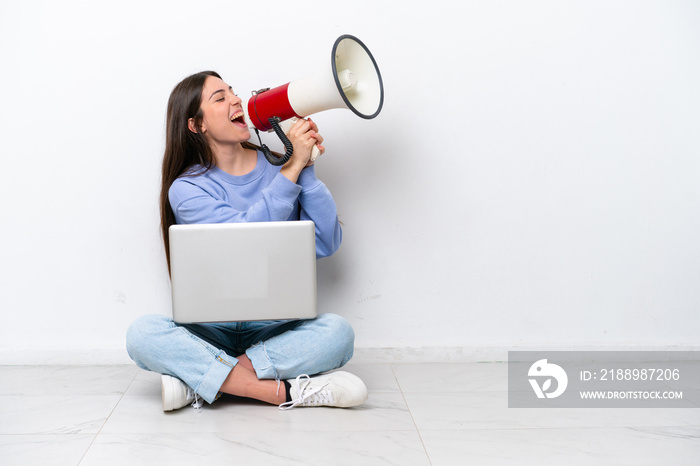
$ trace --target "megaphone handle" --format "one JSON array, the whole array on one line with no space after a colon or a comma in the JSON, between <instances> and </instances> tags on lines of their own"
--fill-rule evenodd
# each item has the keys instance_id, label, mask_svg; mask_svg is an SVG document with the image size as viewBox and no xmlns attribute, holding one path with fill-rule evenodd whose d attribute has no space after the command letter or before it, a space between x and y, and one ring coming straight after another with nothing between
<instances>
[{"instance_id":1,"label":"megaphone handle","mask_svg":"<svg viewBox=\"0 0 700 466\"><path fill-rule=\"evenodd\" d=\"M279 124L281 120L277 117L271 117L268 121L279 138L285 147L285 155L281 157L278 157L273 154L267 145L263 144L260 138L257 127L255 131L260 141L261 150L268 162L274 166L279 166L284 164L289 160L293 153L293 146L290 140L286 136Z\"/></svg>"},{"instance_id":2,"label":"megaphone handle","mask_svg":"<svg viewBox=\"0 0 700 466\"><path fill-rule=\"evenodd\" d=\"M293 117L279 123L280 128L281 127L285 134L290 130L292 126L298 119L297 117ZM320 151L316 145L312 149L310 160L311 162L315 162L317 158L321 155Z\"/></svg>"},{"instance_id":3,"label":"megaphone handle","mask_svg":"<svg viewBox=\"0 0 700 466\"><path fill-rule=\"evenodd\" d=\"M316 145L314 145L312 149L310 160L311 162L315 162L317 158L321 155L320 151Z\"/></svg>"}]
</instances>

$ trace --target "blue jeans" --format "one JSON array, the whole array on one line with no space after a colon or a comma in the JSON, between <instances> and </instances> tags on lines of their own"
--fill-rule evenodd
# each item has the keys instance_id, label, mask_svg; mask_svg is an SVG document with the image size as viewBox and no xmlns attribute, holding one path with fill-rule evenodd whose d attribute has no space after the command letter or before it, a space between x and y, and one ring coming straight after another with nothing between
<instances>
[{"instance_id":1,"label":"blue jeans","mask_svg":"<svg viewBox=\"0 0 700 466\"><path fill-rule=\"evenodd\" d=\"M127 351L136 364L143 369L173 376L181 380L209 403L215 400L224 381L239 361L235 357L245 354L251 361L259 379L287 380L305 374L312 375L339 368L349 361L353 353L354 331L345 318L332 314L320 314L317 318L308 320L282 321L261 321L179 325L163 315L146 315L134 321L127 331Z\"/></svg>"}]
</instances>

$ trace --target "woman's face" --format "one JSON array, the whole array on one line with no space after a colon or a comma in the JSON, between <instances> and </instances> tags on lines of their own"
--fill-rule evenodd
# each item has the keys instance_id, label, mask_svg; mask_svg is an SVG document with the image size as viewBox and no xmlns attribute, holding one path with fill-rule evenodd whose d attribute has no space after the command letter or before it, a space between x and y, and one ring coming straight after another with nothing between
<instances>
[{"instance_id":1,"label":"woman's face","mask_svg":"<svg viewBox=\"0 0 700 466\"><path fill-rule=\"evenodd\" d=\"M203 114L201 131L210 143L217 145L236 144L246 141L252 136L244 119L244 113L242 107L242 101L222 79L212 76L208 76L202 89L202 99L200 107ZM193 119L189 119L190 130L196 131Z\"/></svg>"}]
</instances>

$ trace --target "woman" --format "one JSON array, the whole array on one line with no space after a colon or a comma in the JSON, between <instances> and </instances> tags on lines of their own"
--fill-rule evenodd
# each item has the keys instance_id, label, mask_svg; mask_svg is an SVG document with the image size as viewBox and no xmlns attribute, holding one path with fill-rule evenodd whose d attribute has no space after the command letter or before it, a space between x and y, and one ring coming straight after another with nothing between
<instances>
[{"instance_id":1,"label":"woman","mask_svg":"<svg viewBox=\"0 0 700 466\"><path fill-rule=\"evenodd\" d=\"M313 146L325 151L316 123L300 118L287 133L294 149L292 157L281 167L274 167L248 142L250 131L245 123L241 100L216 72L206 71L187 77L173 89L168 103L161 197L161 224L167 259L169 265L169 227L175 223L203 223L314 220L316 227L317 258L331 255L339 247L342 235L333 198L325 185L316 178L310 157ZM180 325L161 315L144 316L133 323L127 333L127 351L140 368L162 373L163 410L168 411L180 408L194 401L199 406L199 396L210 404L222 393L251 398L278 405L283 409L299 406L327 406L348 407L362 404L367 398L366 386L354 375L344 372L308 377L342 367L352 357L354 332L346 320L334 314L321 314L315 319L308 320Z\"/></svg>"}]
</instances>

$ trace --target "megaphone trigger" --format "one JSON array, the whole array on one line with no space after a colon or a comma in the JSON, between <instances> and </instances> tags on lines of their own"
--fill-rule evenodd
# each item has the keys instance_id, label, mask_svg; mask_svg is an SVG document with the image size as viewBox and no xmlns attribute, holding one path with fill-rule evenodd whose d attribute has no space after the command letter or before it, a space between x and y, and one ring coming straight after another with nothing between
<instances>
[{"instance_id":1,"label":"megaphone trigger","mask_svg":"<svg viewBox=\"0 0 700 466\"><path fill-rule=\"evenodd\" d=\"M280 126L286 135L287 132L288 133L292 126L298 119L297 117L293 117L284 121L280 122Z\"/></svg>"}]
</instances>

